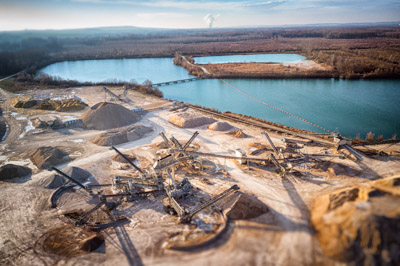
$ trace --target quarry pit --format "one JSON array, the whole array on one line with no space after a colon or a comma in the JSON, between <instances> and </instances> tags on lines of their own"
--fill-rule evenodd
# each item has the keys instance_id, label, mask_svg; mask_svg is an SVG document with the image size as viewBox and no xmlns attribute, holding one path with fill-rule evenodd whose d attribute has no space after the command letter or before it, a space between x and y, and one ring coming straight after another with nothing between
<instances>
[{"instance_id":1,"label":"quarry pit","mask_svg":"<svg viewBox=\"0 0 400 266\"><path fill-rule=\"evenodd\" d=\"M50 97L53 90L34 90L25 100L3 90L3 116L8 126L7 136L0 144L0 211L0 263L10 265L43 264L185 265L189 264L282 265L338 265L344 263L367 264L381 262L394 265L400 263L399 223L400 219L400 144L395 142L382 144L351 146L350 151L341 145L351 145L346 142L334 141L334 137L295 131L285 128L268 129L208 112L186 105L131 91L127 93L124 102L107 94L100 87L57 89L59 95L73 95L71 99L32 102L46 94ZM192 216L190 222L183 222L172 206L168 188L172 185L186 183L185 178L191 184L191 193L176 201L187 210L192 211L227 191L229 195L211 204ZM147 190L113 199L116 193L115 176L142 182L142 187L151 187L142 176L153 176L155 171L163 188L146 196L141 195ZM83 184L83 189L53 170L53 166ZM101 196L112 198L87 216L82 216L101 202ZM123 95L124 89L120 87L109 87L115 95ZM123 153L134 165L121 158L112 147ZM239 191L228 191L236 185ZM92 195L84 190L92 187Z\"/></svg>"}]
</instances>

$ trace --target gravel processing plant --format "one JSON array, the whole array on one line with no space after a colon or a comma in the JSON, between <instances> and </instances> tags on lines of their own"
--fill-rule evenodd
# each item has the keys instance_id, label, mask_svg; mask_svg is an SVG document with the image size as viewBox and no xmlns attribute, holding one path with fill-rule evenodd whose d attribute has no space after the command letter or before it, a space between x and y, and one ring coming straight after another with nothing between
<instances>
[{"instance_id":1,"label":"gravel processing plant","mask_svg":"<svg viewBox=\"0 0 400 266\"><path fill-rule=\"evenodd\" d=\"M62 97L52 95L50 90L32 91L20 96L1 90L3 111L1 133L4 139L0 144L0 265L94 265L188 265L313 265L370 264L398 265L400 261L400 144L395 141L383 143L356 143L335 133L325 134L293 129L229 113L223 113L162 99L117 87L87 87L56 90Z\"/></svg>"}]
</instances>

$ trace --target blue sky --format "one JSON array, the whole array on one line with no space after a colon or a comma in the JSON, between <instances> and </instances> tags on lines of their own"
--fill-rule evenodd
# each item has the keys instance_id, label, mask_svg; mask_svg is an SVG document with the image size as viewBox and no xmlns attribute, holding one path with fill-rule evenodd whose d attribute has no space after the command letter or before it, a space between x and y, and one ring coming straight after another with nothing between
<instances>
[{"instance_id":1,"label":"blue sky","mask_svg":"<svg viewBox=\"0 0 400 266\"><path fill-rule=\"evenodd\" d=\"M400 21L400 0L266 0L255 1L239 0L207 0L203 1L159 0L140 1L136 0L44 0L37 1L33 0L0 0L0 30L43 29L81 28L104 26L129 26L167 28L203 28L207 27L205 16L209 14L215 16L214 27L260 26L296 24L368 22L381 22Z\"/></svg>"}]
</instances>

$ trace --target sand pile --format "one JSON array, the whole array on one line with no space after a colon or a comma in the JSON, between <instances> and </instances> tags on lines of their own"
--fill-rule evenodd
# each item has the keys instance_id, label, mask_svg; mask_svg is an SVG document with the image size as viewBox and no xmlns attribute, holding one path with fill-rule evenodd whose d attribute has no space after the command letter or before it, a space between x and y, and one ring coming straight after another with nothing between
<instances>
[{"instance_id":1,"label":"sand pile","mask_svg":"<svg viewBox=\"0 0 400 266\"><path fill-rule=\"evenodd\" d=\"M118 154L115 154L112 158L112 160L122 163L127 163L127 162L123 157ZM135 155L131 154L123 154L129 159L133 162L138 158Z\"/></svg>"},{"instance_id":2,"label":"sand pile","mask_svg":"<svg viewBox=\"0 0 400 266\"><path fill-rule=\"evenodd\" d=\"M219 121L214 123L210 125L209 125L208 129L216 131L224 131L231 130L233 128L230 124L226 122L221 122Z\"/></svg>"},{"instance_id":3,"label":"sand pile","mask_svg":"<svg viewBox=\"0 0 400 266\"><path fill-rule=\"evenodd\" d=\"M75 99L67 99L69 100L64 100L59 102L58 106L56 107L55 111L65 112L66 111L77 111L85 109L88 105L85 103L79 100Z\"/></svg>"},{"instance_id":4,"label":"sand pile","mask_svg":"<svg viewBox=\"0 0 400 266\"><path fill-rule=\"evenodd\" d=\"M22 166L11 164L7 164L1 167L0 168L0 181L7 180L16 179L14 178L19 178L31 175L32 172L30 168Z\"/></svg>"},{"instance_id":5,"label":"sand pile","mask_svg":"<svg viewBox=\"0 0 400 266\"><path fill-rule=\"evenodd\" d=\"M114 130L110 130L95 137L91 141L91 142L100 146L106 146L117 145L123 143L137 140L142 138L154 130L150 127L146 127L142 125L135 125L129 127L116 129Z\"/></svg>"},{"instance_id":6,"label":"sand pile","mask_svg":"<svg viewBox=\"0 0 400 266\"><path fill-rule=\"evenodd\" d=\"M37 109L44 110L55 110L58 104L57 101L55 101L48 99L44 99L46 100L41 101L37 108Z\"/></svg>"},{"instance_id":7,"label":"sand pile","mask_svg":"<svg viewBox=\"0 0 400 266\"><path fill-rule=\"evenodd\" d=\"M85 126L90 129L94 129L101 130L115 128L124 126L135 123L140 120L140 116L136 113L131 111L123 106L117 104L102 102L103 103L98 103L89 109L82 115L82 119Z\"/></svg>"},{"instance_id":8,"label":"sand pile","mask_svg":"<svg viewBox=\"0 0 400 266\"><path fill-rule=\"evenodd\" d=\"M268 146L264 144L255 142L252 142L247 145L250 147L260 149L268 149Z\"/></svg>"},{"instance_id":9,"label":"sand pile","mask_svg":"<svg viewBox=\"0 0 400 266\"><path fill-rule=\"evenodd\" d=\"M400 265L400 193L400 178L396 179L380 180L363 185L339 190L319 196L314 201L314 205L311 212L311 222L315 229L317 237L325 254L334 259L349 263L353 263L363 265L375 265L379 264L388 265Z\"/></svg>"},{"instance_id":10,"label":"sand pile","mask_svg":"<svg viewBox=\"0 0 400 266\"><path fill-rule=\"evenodd\" d=\"M44 146L39 148L33 152L31 153L30 158L33 163L40 169L46 169L52 166L55 166L70 160L68 153L64 151L57 148L48 146Z\"/></svg>"},{"instance_id":11,"label":"sand pile","mask_svg":"<svg viewBox=\"0 0 400 266\"><path fill-rule=\"evenodd\" d=\"M40 181L39 184L41 186L48 189L55 189L68 183L71 183L71 181L60 175L56 173L45 179ZM68 167L68 168L61 170L65 173L79 182L84 183L88 180L91 175L88 171L82 169L77 167Z\"/></svg>"},{"instance_id":12,"label":"sand pile","mask_svg":"<svg viewBox=\"0 0 400 266\"><path fill-rule=\"evenodd\" d=\"M236 138L247 138L250 136L246 134L242 131L244 130L239 129L237 130L233 130L227 133L226 134L230 135Z\"/></svg>"},{"instance_id":13,"label":"sand pile","mask_svg":"<svg viewBox=\"0 0 400 266\"><path fill-rule=\"evenodd\" d=\"M239 192L239 196L235 200L233 204L229 209L226 214L229 219L234 220L250 219L255 218L263 214L268 212L268 207L263 203L257 199L249 195L244 194Z\"/></svg>"},{"instance_id":14,"label":"sand pile","mask_svg":"<svg viewBox=\"0 0 400 266\"><path fill-rule=\"evenodd\" d=\"M324 172L328 172L329 177L334 177L342 175L351 176L358 176L362 173L361 172L339 163L336 163L328 161L325 161L316 163L314 168Z\"/></svg>"},{"instance_id":15,"label":"sand pile","mask_svg":"<svg viewBox=\"0 0 400 266\"><path fill-rule=\"evenodd\" d=\"M43 237L43 249L48 252L54 254L61 256L67 257L71 257L88 253L93 251L100 247L104 242L104 237L100 233L96 233L86 229L80 227L76 227L71 225L63 225L63 226L55 228L46 233Z\"/></svg>"},{"instance_id":16,"label":"sand pile","mask_svg":"<svg viewBox=\"0 0 400 266\"><path fill-rule=\"evenodd\" d=\"M18 96L12 99L11 101L11 105L16 108L30 108L36 105L37 103L37 102L33 97L32 95L24 95L22 96Z\"/></svg>"},{"instance_id":17,"label":"sand pile","mask_svg":"<svg viewBox=\"0 0 400 266\"><path fill-rule=\"evenodd\" d=\"M184 128L193 128L216 122L216 120L212 118L208 117L198 114L184 113L180 113L182 114L177 114L169 118L168 121L173 124L179 127Z\"/></svg>"}]
</instances>

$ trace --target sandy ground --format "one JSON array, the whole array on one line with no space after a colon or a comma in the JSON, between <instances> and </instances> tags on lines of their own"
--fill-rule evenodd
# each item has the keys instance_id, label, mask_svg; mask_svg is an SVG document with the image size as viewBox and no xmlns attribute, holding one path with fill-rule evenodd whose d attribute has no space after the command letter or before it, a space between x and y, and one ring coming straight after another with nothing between
<instances>
[{"instance_id":1,"label":"sandy ground","mask_svg":"<svg viewBox=\"0 0 400 266\"><path fill-rule=\"evenodd\" d=\"M263 75L276 74L289 74L287 75L303 73L306 76L311 75L317 72L331 71L333 69L331 67L324 64L320 64L315 62L311 60L307 60L296 63L238 63L216 64L212 64L204 65L205 69L206 67L210 73L223 75L226 74L242 76L248 74L255 75L257 74L261 76Z\"/></svg>"},{"instance_id":2,"label":"sandy ground","mask_svg":"<svg viewBox=\"0 0 400 266\"><path fill-rule=\"evenodd\" d=\"M74 160L58 167L76 166L91 172L93 183L110 183L113 176L135 174L132 169L121 170L121 164L110 160L116 153L108 147L100 147L88 141L103 131L79 129L36 129L27 131L28 118L50 112L9 109L5 116L11 128L8 138L0 144L0 161L2 165L13 162L31 167L34 173L31 177L11 183L0 182L0 264L17 265L41 265L45 264L88 265L98 264L107 265L208 265L212 264L253 265L313 265L317 264L336 265L341 264L328 258L322 252L309 221L312 199L324 192L365 182L377 178L389 178L400 175L400 162L396 159L366 158L361 162L324 156L321 160L336 162L363 173L352 178L344 175L332 176L325 172L311 170L307 161L293 165L302 173L302 177L281 178L272 167L259 169L255 166L240 165L233 160L208 158L217 168L225 170L230 175L226 176L217 173L208 177L207 183L199 176L189 176L191 183L205 194L214 195L234 184L239 185L241 192L255 197L267 207L267 212L253 219L231 221L222 237L207 247L192 251L173 251L163 247L171 234L192 230L190 226L179 223L177 218L164 212L162 203L163 195L156 195L147 199L121 205L115 212L130 219L130 223L104 230L105 244L94 252L74 257L57 256L43 250L41 242L48 231L56 227L65 225L66 221L61 213L73 208L82 208L91 204L84 192L80 191L61 200L62 204L58 208L50 209L48 201L52 191L38 186L38 182L54 173L37 169L29 159L27 153L39 147L47 145L60 147L69 152ZM200 133L194 142L200 146L199 151L233 155L236 148L249 151L249 143L256 142L266 144L267 142L260 129L230 122L233 126L243 129L249 138L237 139L222 132L209 131L206 126L192 129L183 129L170 124L167 119L175 113L169 111L171 102L133 92L128 93L133 105L150 110L139 123L153 128L153 132L139 140L116 146L123 152L136 155L142 167L151 163L157 150L153 144L161 142L160 132L183 141L188 140L196 130ZM107 98L98 87L72 89L90 106ZM54 113L62 118L79 117L84 111L67 113ZM307 146L307 153L321 153L327 147ZM269 134L277 146L282 146L282 135ZM400 150L400 144L383 146L379 149ZM71 93L72 90L61 90L57 93ZM116 94L122 93L122 89L112 89ZM336 149L329 149L332 154Z\"/></svg>"}]
</instances>

